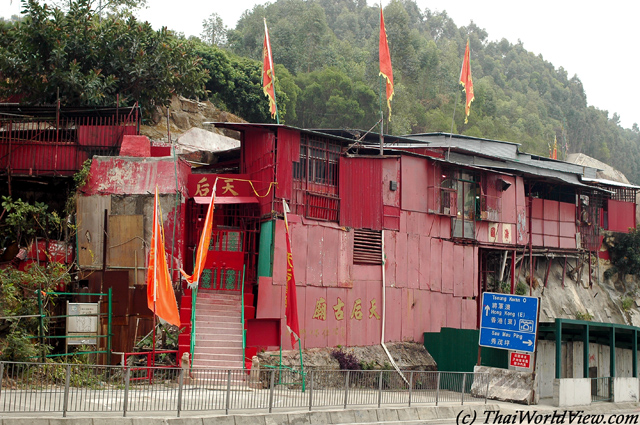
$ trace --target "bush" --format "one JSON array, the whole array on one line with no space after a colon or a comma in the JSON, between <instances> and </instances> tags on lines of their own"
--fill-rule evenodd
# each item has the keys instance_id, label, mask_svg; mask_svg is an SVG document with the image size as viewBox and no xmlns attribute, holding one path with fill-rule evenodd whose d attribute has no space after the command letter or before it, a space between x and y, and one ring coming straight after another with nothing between
<instances>
[{"instance_id":1,"label":"bush","mask_svg":"<svg viewBox=\"0 0 640 425\"><path fill-rule=\"evenodd\" d=\"M362 368L360 363L356 357L352 353L348 353L339 348L332 350L332 355L338 362L340 366L340 369L345 370L361 370Z\"/></svg>"}]
</instances>

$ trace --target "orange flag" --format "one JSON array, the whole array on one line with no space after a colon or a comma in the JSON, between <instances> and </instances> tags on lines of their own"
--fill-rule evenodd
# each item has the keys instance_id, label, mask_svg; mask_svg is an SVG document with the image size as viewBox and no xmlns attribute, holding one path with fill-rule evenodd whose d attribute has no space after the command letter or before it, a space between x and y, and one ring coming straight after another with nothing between
<instances>
[{"instance_id":1,"label":"orange flag","mask_svg":"<svg viewBox=\"0 0 640 425\"><path fill-rule=\"evenodd\" d=\"M149 308L155 314L169 323L180 327L180 320L174 291L172 285L165 254L164 241L161 219L159 215L159 202L158 193L156 188L155 200L154 204L153 227L148 261L147 282L147 299Z\"/></svg>"},{"instance_id":2,"label":"orange flag","mask_svg":"<svg viewBox=\"0 0 640 425\"><path fill-rule=\"evenodd\" d=\"M462 68L460 78L460 82L463 86L466 94L465 111L465 125L468 121L468 119L470 108L471 103L474 99L473 81L472 80L470 65L470 60L469 39L466 46Z\"/></svg>"},{"instance_id":3,"label":"orange flag","mask_svg":"<svg viewBox=\"0 0 640 425\"><path fill-rule=\"evenodd\" d=\"M293 268L291 241L287 217L287 213L288 207L285 200L283 199L284 218L286 234L287 262L285 298L285 315L287 330L289 331L291 339L292 347L295 347L295 343L300 339L297 299L297 293Z\"/></svg>"},{"instance_id":4,"label":"orange flag","mask_svg":"<svg viewBox=\"0 0 640 425\"><path fill-rule=\"evenodd\" d=\"M551 157L553 159L557 159L557 136L554 136L554 142L553 149Z\"/></svg>"},{"instance_id":5,"label":"orange flag","mask_svg":"<svg viewBox=\"0 0 640 425\"><path fill-rule=\"evenodd\" d=\"M181 268L180 271L187 282L190 289L194 289L197 288L199 279L204 269L211 238L213 219L215 196L218 178L216 177L213 186L210 202L205 219L204 226L196 252L193 274L188 276Z\"/></svg>"},{"instance_id":6,"label":"orange flag","mask_svg":"<svg viewBox=\"0 0 640 425\"><path fill-rule=\"evenodd\" d=\"M379 75L383 77L386 81L386 95L389 112L389 121L391 116L391 108L390 103L394 94L394 87L392 66L391 62L389 49L382 8L380 10L380 26L379 49L379 57L380 71Z\"/></svg>"},{"instance_id":7,"label":"orange flag","mask_svg":"<svg viewBox=\"0 0 640 425\"><path fill-rule=\"evenodd\" d=\"M267 26L265 17L264 21L265 33L263 48L263 64L262 71L263 93L268 97L270 113L272 118L276 118L277 114L277 109L275 95L275 90L274 81L275 77L269 37Z\"/></svg>"}]
</instances>

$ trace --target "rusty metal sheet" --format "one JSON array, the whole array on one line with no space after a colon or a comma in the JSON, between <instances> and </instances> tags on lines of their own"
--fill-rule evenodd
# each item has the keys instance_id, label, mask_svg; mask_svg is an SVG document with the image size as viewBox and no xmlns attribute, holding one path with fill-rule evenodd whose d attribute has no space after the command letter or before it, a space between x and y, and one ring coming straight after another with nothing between
<instances>
[{"instance_id":1,"label":"rusty metal sheet","mask_svg":"<svg viewBox=\"0 0 640 425\"><path fill-rule=\"evenodd\" d=\"M432 266L430 272L430 280L431 284L430 287L432 291L438 292L442 292L442 240L437 238L431 238L431 245L430 249L431 255L430 263Z\"/></svg>"},{"instance_id":2,"label":"rusty metal sheet","mask_svg":"<svg viewBox=\"0 0 640 425\"><path fill-rule=\"evenodd\" d=\"M416 234L409 234L407 242L407 261L408 265L407 282L407 287L412 288L419 288L420 270L420 236Z\"/></svg>"},{"instance_id":3,"label":"rusty metal sheet","mask_svg":"<svg viewBox=\"0 0 640 425\"><path fill-rule=\"evenodd\" d=\"M403 210L426 212L428 211L427 196L427 192L424 188L428 180L427 161L425 158L402 156L401 161L401 178L402 184L400 185L401 193L401 204Z\"/></svg>"},{"instance_id":4,"label":"rusty metal sheet","mask_svg":"<svg viewBox=\"0 0 640 425\"><path fill-rule=\"evenodd\" d=\"M405 288L408 284L408 254L407 250L408 240L408 234L399 232L396 235L396 254L395 258L396 266L396 286Z\"/></svg>"},{"instance_id":5,"label":"rusty metal sheet","mask_svg":"<svg viewBox=\"0 0 640 425\"><path fill-rule=\"evenodd\" d=\"M452 264L457 264L456 258L454 256L454 245L451 241L443 240L442 245L442 257L441 261L442 275L442 292L444 293L453 294L453 283L454 277Z\"/></svg>"},{"instance_id":6,"label":"rusty metal sheet","mask_svg":"<svg viewBox=\"0 0 640 425\"><path fill-rule=\"evenodd\" d=\"M327 342L329 347L334 347L338 345L347 346L347 325L348 317L346 305L348 289L336 288L327 288L327 331Z\"/></svg>"},{"instance_id":7,"label":"rusty metal sheet","mask_svg":"<svg viewBox=\"0 0 640 425\"><path fill-rule=\"evenodd\" d=\"M414 303L415 305L414 289L404 288L402 290L402 306L401 341L412 341L414 336L415 318Z\"/></svg>"},{"instance_id":8,"label":"rusty metal sheet","mask_svg":"<svg viewBox=\"0 0 640 425\"><path fill-rule=\"evenodd\" d=\"M77 220L78 260L79 266L83 268L94 269L102 268L103 256L104 218L104 210L110 215L111 205L111 196L106 196L95 195L91 196L77 196Z\"/></svg>"},{"instance_id":9,"label":"rusty metal sheet","mask_svg":"<svg viewBox=\"0 0 640 425\"><path fill-rule=\"evenodd\" d=\"M324 246L324 228L321 226L313 224L309 224L307 227L308 236L307 243L307 285L322 286L323 280L323 256L325 247Z\"/></svg>"},{"instance_id":10,"label":"rusty metal sheet","mask_svg":"<svg viewBox=\"0 0 640 425\"><path fill-rule=\"evenodd\" d=\"M402 315L396 313L401 311L402 305L402 288L394 288L386 287L386 300L387 304L386 309L385 340L384 342L401 341L401 320Z\"/></svg>"},{"instance_id":11,"label":"rusty metal sheet","mask_svg":"<svg viewBox=\"0 0 640 425\"><path fill-rule=\"evenodd\" d=\"M339 261L341 244L340 243L342 230L327 227L323 227L323 241L322 282L323 286L332 287L338 286L338 265Z\"/></svg>"},{"instance_id":12,"label":"rusty metal sheet","mask_svg":"<svg viewBox=\"0 0 640 425\"><path fill-rule=\"evenodd\" d=\"M430 277L431 269L431 237L421 235L419 241L419 288L422 289L429 290L431 287L431 275Z\"/></svg>"},{"instance_id":13,"label":"rusty metal sheet","mask_svg":"<svg viewBox=\"0 0 640 425\"><path fill-rule=\"evenodd\" d=\"M446 299L447 310L446 319L446 326L457 329L461 329L462 309L462 298L448 295Z\"/></svg>"},{"instance_id":14,"label":"rusty metal sheet","mask_svg":"<svg viewBox=\"0 0 640 425\"><path fill-rule=\"evenodd\" d=\"M132 267L136 266L142 269L146 269L145 263L143 215L112 215L108 217L108 232L107 267Z\"/></svg>"}]
</instances>

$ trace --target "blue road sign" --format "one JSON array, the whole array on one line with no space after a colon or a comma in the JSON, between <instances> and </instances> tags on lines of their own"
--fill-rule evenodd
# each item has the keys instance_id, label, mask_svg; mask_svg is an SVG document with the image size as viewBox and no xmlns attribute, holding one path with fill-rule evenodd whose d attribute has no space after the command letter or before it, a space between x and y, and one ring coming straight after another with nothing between
<instances>
[{"instance_id":1,"label":"blue road sign","mask_svg":"<svg viewBox=\"0 0 640 425\"><path fill-rule=\"evenodd\" d=\"M535 349L535 338L536 334L539 302L538 298L523 296L484 292L482 299L482 308L480 326L480 337L479 342L480 346L527 352L533 353Z\"/></svg>"}]
</instances>

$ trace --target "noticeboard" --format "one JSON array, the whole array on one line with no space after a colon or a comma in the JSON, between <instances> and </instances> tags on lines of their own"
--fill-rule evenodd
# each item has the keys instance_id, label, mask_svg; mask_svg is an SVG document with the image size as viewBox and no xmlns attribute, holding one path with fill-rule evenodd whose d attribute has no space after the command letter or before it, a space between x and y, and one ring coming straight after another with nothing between
<instances>
[{"instance_id":1,"label":"noticeboard","mask_svg":"<svg viewBox=\"0 0 640 425\"><path fill-rule=\"evenodd\" d=\"M99 303L67 303L67 336L67 345L97 345Z\"/></svg>"}]
</instances>

